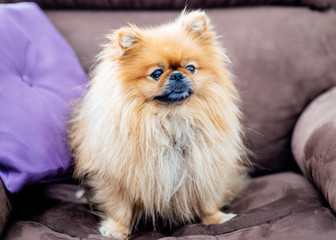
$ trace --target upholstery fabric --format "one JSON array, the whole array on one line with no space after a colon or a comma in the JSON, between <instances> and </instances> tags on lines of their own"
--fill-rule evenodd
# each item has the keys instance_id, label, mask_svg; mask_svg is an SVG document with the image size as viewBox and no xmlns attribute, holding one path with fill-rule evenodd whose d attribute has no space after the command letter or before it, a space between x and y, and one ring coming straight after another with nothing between
<instances>
[{"instance_id":1,"label":"upholstery fabric","mask_svg":"<svg viewBox=\"0 0 336 240\"><path fill-rule=\"evenodd\" d=\"M291 135L296 121L304 107L318 95L327 89L336 84L336 20L336 11L330 11L322 13L304 8L263 7L255 8L245 8L209 10L207 12L212 20L218 33L222 36L221 41L223 46L227 48L230 57L233 63L233 72L236 76L236 84L241 95L246 129L247 141L255 155L253 162L255 166L255 174L262 174L291 168L295 168L290 146ZM105 41L104 35L117 28L123 26L128 22L143 26L153 25L173 20L179 12L161 11L148 12L144 11L129 12L105 11L47 11L48 16L73 47L86 71L88 72L93 63L94 56L99 52L99 44Z\"/></svg>"},{"instance_id":2,"label":"upholstery fabric","mask_svg":"<svg viewBox=\"0 0 336 240\"><path fill-rule=\"evenodd\" d=\"M290 147L292 132L297 120L305 107L318 95L335 85L336 79L336 28L336 16L334 11L318 12L307 8L281 7L253 7L249 8L219 9L207 11L212 19L233 62L233 70L242 100L248 142L255 153L255 173L268 175L253 178L247 190L224 211L238 213L237 217L223 224L206 226L198 223L173 228L160 224L155 232L152 227L141 222L132 234L131 239L141 240L156 239L175 240L173 239L198 240L257 240L261 239L280 240L294 239L299 240L334 240L336 233L336 217L328 203L313 185L302 175L290 172L270 174L270 172L293 168L294 161ZM90 212L89 207L78 200L75 196L78 186L66 183L51 183L27 187L20 193L13 196L13 215L4 235L4 240L34 240L38 239L77 240L101 240L113 239L102 237L97 230L98 218ZM128 22L135 23L141 26L155 25L172 19L177 16L177 11L70 11L47 11L48 16L73 47L86 71L89 72L93 62L93 58L99 51L98 44L104 41L103 35L116 28L123 26ZM323 146L316 143L316 147L310 146L309 155L323 151ZM318 130L316 135L324 143L331 135L321 135ZM52 4L56 2L62 5L63 0L43 2ZM306 141L296 141L306 146ZM315 145L315 139L310 145Z\"/></svg>"},{"instance_id":3,"label":"upholstery fabric","mask_svg":"<svg viewBox=\"0 0 336 240\"><path fill-rule=\"evenodd\" d=\"M300 168L304 174L323 194L335 212L336 208L336 146L336 94L336 86L313 101L302 114L297 124L293 135L292 146L293 152Z\"/></svg>"},{"instance_id":4,"label":"upholstery fabric","mask_svg":"<svg viewBox=\"0 0 336 240\"><path fill-rule=\"evenodd\" d=\"M294 6L306 6L319 9L324 9L332 7L334 0L224 0L214 0L210 1L198 0L159 0L161 1L153 0L145 0L141 1L127 0L80 0L81 1L73 0L60 0L56 1L34 0L30 0L39 4L42 8L51 9L111 9L115 10L120 9L183 9L186 5L190 8L208 8L240 6L263 5L271 5ZM7 3L20 2L23 0L0 0L0 3Z\"/></svg>"},{"instance_id":5,"label":"upholstery fabric","mask_svg":"<svg viewBox=\"0 0 336 240\"><path fill-rule=\"evenodd\" d=\"M0 176L7 189L13 193L19 191L23 186L39 182L50 181L64 178L71 165L70 153L66 141L65 123L70 111L70 100L80 97L79 86L87 82L87 78L72 49L57 31L37 5L32 3L9 4L11 5L0 4L0 104L1 108L0 115Z\"/></svg>"},{"instance_id":6,"label":"upholstery fabric","mask_svg":"<svg viewBox=\"0 0 336 240\"><path fill-rule=\"evenodd\" d=\"M9 217L10 209L10 202L7 196L6 190L1 180L0 178L0 238L4 230L6 224Z\"/></svg>"},{"instance_id":7,"label":"upholstery fabric","mask_svg":"<svg viewBox=\"0 0 336 240\"><path fill-rule=\"evenodd\" d=\"M225 211L238 213L237 217L223 224L206 226L199 223L174 228L164 227L153 231L151 226L140 225L130 238L136 240L165 239L192 239L213 240L218 239L232 240L240 239L259 240L264 238L281 240L290 239L309 239L309 236L319 234L317 239L334 239L336 232L336 220L334 215L311 184L302 175L286 172L288 173L273 174L253 179L247 190ZM14 216L16 221L12 223L4 236L4 240L20 240L53 239L64 240L83 239L87 240L110 239L100 236L97 230L97 219L90 212L87 206L81 203L75 196L78 186L67 184L49 184L28 189L17 196L13 204L15 211ZM295 234L296 238L290 238Z\"/></svg>"}]
</instances>

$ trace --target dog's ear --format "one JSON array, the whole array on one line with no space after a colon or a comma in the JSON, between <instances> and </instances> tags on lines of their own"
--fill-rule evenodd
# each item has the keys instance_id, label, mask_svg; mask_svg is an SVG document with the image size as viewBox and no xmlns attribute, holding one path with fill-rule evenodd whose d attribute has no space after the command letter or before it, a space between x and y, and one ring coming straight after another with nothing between
<instances>
[{"instance_id":1,"label":"dog's ear","mask_svg":"<svg viewBox=\"0 0 336 240\"><path fill-rule=\"evenodd\" d=\"M102 52L102 58L107 57L113 60L118 60L122 56L123 56L126 51L129 50L139 42L141 35L140 31L137 27L133 25L129 25L128 27L124 27L119 29L108 35L107 34L108 43L104 44L105 49L106 50Z\"/></svg>"},{"instance_id":2,"label":"dog's ear","mask_svg":"<svg viewBox=\"0 0 336 240\"><path fill-rule=\"evenodd\" d=\"M112 41L118 44L122 50L126 49L136 44L139 39L139 29L136 27L132 25L128 26L130 27L124 27L116 31L113 35L114 35Z\"/></svg>"},{"instance_id":3,"label":"dog's ear","mask_svg":"<svg viewBox=\"0 0 336 240\"><path fill-rule=\"evenodd\" d=\"M207 15L202 11L198 11L200 10L188 12L184 9L178 19L179 23L184 27L187 32L192 34L197 37L204 38L206 38L210 35L208 34L213 35L213 27L210 22L210 20Z\"/></svg>"}]
</instances>

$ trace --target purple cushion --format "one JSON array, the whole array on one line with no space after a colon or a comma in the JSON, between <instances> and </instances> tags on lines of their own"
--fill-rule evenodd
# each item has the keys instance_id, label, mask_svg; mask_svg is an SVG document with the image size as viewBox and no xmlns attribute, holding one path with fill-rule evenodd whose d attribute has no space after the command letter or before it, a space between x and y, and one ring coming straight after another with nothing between
<instances>
[{"instance_id":1,"label":"purple cushion","mask_svg":"<svg viewBox=\"0 0 336 240\"><path fill-rule=\"evenodd\" d=\"M69 168L72 164L66 139L65 123L70 113L70 101L80 96L79 86L86 84L87 78L79 63L75 54L71 48L36 4L32 3L20 3L18 4L0 4L0 135L0 175L6 188L13 193L18 192L23 186L35 183L57 180L69 176Z\"/></svg>"}]
</instances>

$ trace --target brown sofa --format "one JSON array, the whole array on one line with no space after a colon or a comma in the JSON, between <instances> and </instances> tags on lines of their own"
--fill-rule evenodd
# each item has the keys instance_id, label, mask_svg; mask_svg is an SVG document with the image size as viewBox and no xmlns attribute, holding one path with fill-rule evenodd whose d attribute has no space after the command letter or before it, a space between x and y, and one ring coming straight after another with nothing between
<instances>
[{"instance_id":1,"label":"brown sofa","mask_svg":"<svg viewBox=\"0 0 336 240\"><path fill-rule=\"evenodd\" d=\"M204 7L214 23L224 45L228 50L236 77L236 84L242 97L247 143L254 154L252 158L254 166L251 183L245 192L224 211L238 213L237 217L223 224L206 226L199 223L171 228L162 223L158 224L156 231L144 221L139 223L130 239L230 239L280 239L336 239L336 87L336 11L331 8L336 5L334 0L248 1L244 0L228 1L189 1L190 8ZM16 195L9 195L0 184L0 234L4 227L3 240L67 239L111 239L100 236L97 230L97 218L89 210L88 206L80 202L75 196L78 185L70 181L28 187ZM88 73L93 63L93 58L99 50L98 46L104 39L104 34L129 22L144 26L157 24L174 19L185 4L183 0L167 1L88 1L63 0L57 1L42 1L37 1L51 20L75 50L84 68Z\"/></svg>"}]
</instances>

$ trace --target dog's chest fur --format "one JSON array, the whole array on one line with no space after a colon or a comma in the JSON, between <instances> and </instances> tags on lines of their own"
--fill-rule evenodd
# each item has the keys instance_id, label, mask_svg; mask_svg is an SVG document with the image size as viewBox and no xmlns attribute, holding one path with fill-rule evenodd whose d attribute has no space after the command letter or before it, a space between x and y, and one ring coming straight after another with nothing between
<instances>
[{"instance_id":1,"label":"dog's chest fur","mask_svg":"<svg viewBox=\"0 0 336 240\"><path fill-rule=\"evenodd\" d=\"M175 219L179 221L189 220L194 216L199 214L199 210L196 202L211 193L216 182L216 174L210 172L218 160L218 156L214 157L215 152L209 144L202 129L196 126L192 119L185 119L180 117L168 116L166 118L156 119L150 124L145 125L152 129L147 129L146 133L150 135L146 137L146 143L139 142L139 146L143 151L143 163L140 169L135 169L139 175L137 181L146 188L141 187L134 190L142 203L145 211L149 212L151 215L157 212L167 216L179 216L186 219Z\"/></svg>"}]
</instances>

